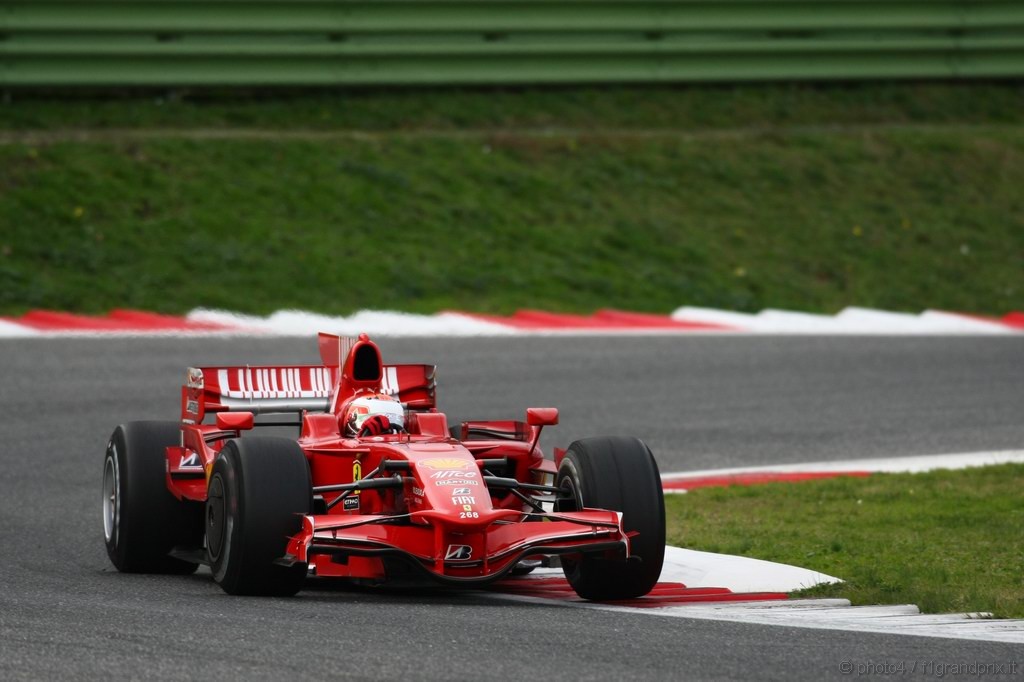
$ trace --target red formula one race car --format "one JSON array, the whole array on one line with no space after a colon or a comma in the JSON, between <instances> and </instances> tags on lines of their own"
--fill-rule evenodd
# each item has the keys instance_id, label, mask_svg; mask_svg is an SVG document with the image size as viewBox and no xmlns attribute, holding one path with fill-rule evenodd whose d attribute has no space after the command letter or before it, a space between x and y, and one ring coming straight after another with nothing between
<instances>
[{"instance_id":1,"label":"red formula one race car","mask_svg":"<svg viewBox=\"0 0 1024 682\"><path fill-rule=\"evenodd\" d=\"M450 431L444 414L436 410L435 367L415 364L384 365L378 346L364 334L355 340L320 334L322 365L189 368L182 392L181 422L132 422L116 427L106 450L103 479L103 526L109 558L121 572L191 573L200 564L210 565L215 581L230 594L293 595L309 576L344 578L370 584L424 577L447 585L479 586L511 574L526 573L538 565L560 565L579 596L596 600L631 599L649 593L661 573L665 542L663 497L657 465L647 445L635 438L607 437L580 440L546 460L537 443L542 429L559 421L555 408L527 408L525 421L466 421ZM298 426L299 439L249 435L255 426Z\"/></svg>"}]
</instances>

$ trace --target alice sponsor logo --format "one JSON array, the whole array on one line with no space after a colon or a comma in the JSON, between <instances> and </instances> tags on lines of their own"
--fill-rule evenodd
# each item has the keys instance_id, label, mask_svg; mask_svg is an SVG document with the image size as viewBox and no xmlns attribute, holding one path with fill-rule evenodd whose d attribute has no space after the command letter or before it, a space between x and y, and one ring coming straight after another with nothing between
<instances>
[{"instance_id":1,"label":"alice sponsor logo","mask_svg":"<svg viewBox=\"0 0 1024 682\"><path fill-rule=\"evenodd\" d=\"M477 486L480 484L476 481L456 479L452 480L443 480L435 481L436 486Z\"/></svg>"},{"instance_id":2,"label":"alice sponsor logo","mask_svg":"<svg viewBox=\"0 0 1024 682\"><path fill-rule=\"evenodd\" d=\"M437 471L431 474L429 478L436 479L467 478L476 478L478 474L472 471L443 470L441 471Z\"/></svg>"}]
</instances>

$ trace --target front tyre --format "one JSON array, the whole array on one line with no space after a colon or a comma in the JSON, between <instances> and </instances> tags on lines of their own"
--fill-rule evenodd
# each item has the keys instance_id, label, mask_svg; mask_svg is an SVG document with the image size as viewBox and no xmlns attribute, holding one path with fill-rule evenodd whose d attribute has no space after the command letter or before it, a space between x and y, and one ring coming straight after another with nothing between
<instances>
[{"instance_id":1,"label":"front tyre","mask_svg":"<svg viewBox=\"0 0 1024 682\"><path fill-rule=\"evenodd\" d=\"M303 516L312 510L312 486L306 456L294 441L281 438L248 437L228 442L215 461L209 484L206 508L206 535L208 556L215 581L230 595L292 596L300 590L307 570L307 564L284 566L274 563L285 554L287 539L301 530Z\"/></svg>"},{"instance_id":2,"label":"front tyre","mask_svg":"<svg viewBox=\"0 0 1024 682\"><path fill-rule=\"evenodd\" d=\"M115 567L121 572L188 574L196 571L197 565L167 555L176 545L186 545L195 538L201 523L197 507L178 500L168 490L166 482L166 448L180 443L180 426L175 422L143 421L126 423L117 427L109 440L104 459L103 490L103 521L105 542L108 555Z\"/></svg>"},{"instance_id":3,"label":"front tyre","mask_svg":"<svg viewBox=\"0 0 1024 682\"><path fill-rule=\"evenodd\" d=\"M655 586L661 573L665 548L665 518L663 492L658 467L650 450L640 439L625 437L600 437L580 440L571 444L560 464L556 483L563 491L555 507L556 511L568 512L591 508L619 511L623 513L622 523L624 531L630 535L630 559L626 561L584 555L579 558L562 557L562 566L567 579L579 596L591 600L617 600L637 598L646 594Z\"/></svg>"}]
</instances>

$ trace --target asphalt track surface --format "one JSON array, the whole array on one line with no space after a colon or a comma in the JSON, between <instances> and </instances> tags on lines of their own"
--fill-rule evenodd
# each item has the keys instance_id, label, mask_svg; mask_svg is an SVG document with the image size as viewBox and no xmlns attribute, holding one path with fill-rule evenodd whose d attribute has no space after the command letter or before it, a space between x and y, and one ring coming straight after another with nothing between
<instances>
[{"instance_id":1,"label":"asphalt track surface","mask_svg":"<svg viewBox=\"0 0 1024 682\"><path fill-rule=\"evenodd\" d=\"M861 666L905 663L1024 664L1024 647L1008 644L774 627L497 601L480 593L409 589L375 590L320 585L292 599L231 598L220 591L204 570L190 577L122 575L113 570L104 552L100 518L101 461L106 440L117 422L176 417L179 387L188 364L316 362L315 344L305 339L38 339L0 341L0 412L3 416L0 511L0 679L276 679L289 678L420 679L818 679L841 678L843 662ZM877 456L1011 449L1024 445L1024 341L1014 338L590 337L572 338L383 340L385 361L430 361L439 364L440 406L454 418L518 417L528 405L558 405L564 418L545 443L562 446L579 436L622 433L642 435L653 447L663 471Z\"/></svg>"}]
</instances>

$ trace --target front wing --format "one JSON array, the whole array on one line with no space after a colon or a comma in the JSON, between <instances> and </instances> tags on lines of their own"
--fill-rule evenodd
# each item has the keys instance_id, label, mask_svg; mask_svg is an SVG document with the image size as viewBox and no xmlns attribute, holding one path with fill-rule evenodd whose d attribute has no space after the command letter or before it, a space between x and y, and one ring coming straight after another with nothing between
<instances>
[{"instance_id":1,"label":"front wing","mask_svg":"<svg viewBox=\"0 0 1024 682\"><path fill-rule=\"evenodd\" d=\"M385 579L384 560L397 559L437 581L453 584L481 584L500 579L526 556L573 554L600 554L625 560L630 554L629 539L623 529L620 512L586 509L572 513L528 514L511 510L494 510L469 523L437 511L423 511L397 516L363 515L309 515L304 517L302 530L289 540L286 556L279 560L280 564L308 563L316 575L376 579Z\"/></svg>"}]
</instances>

